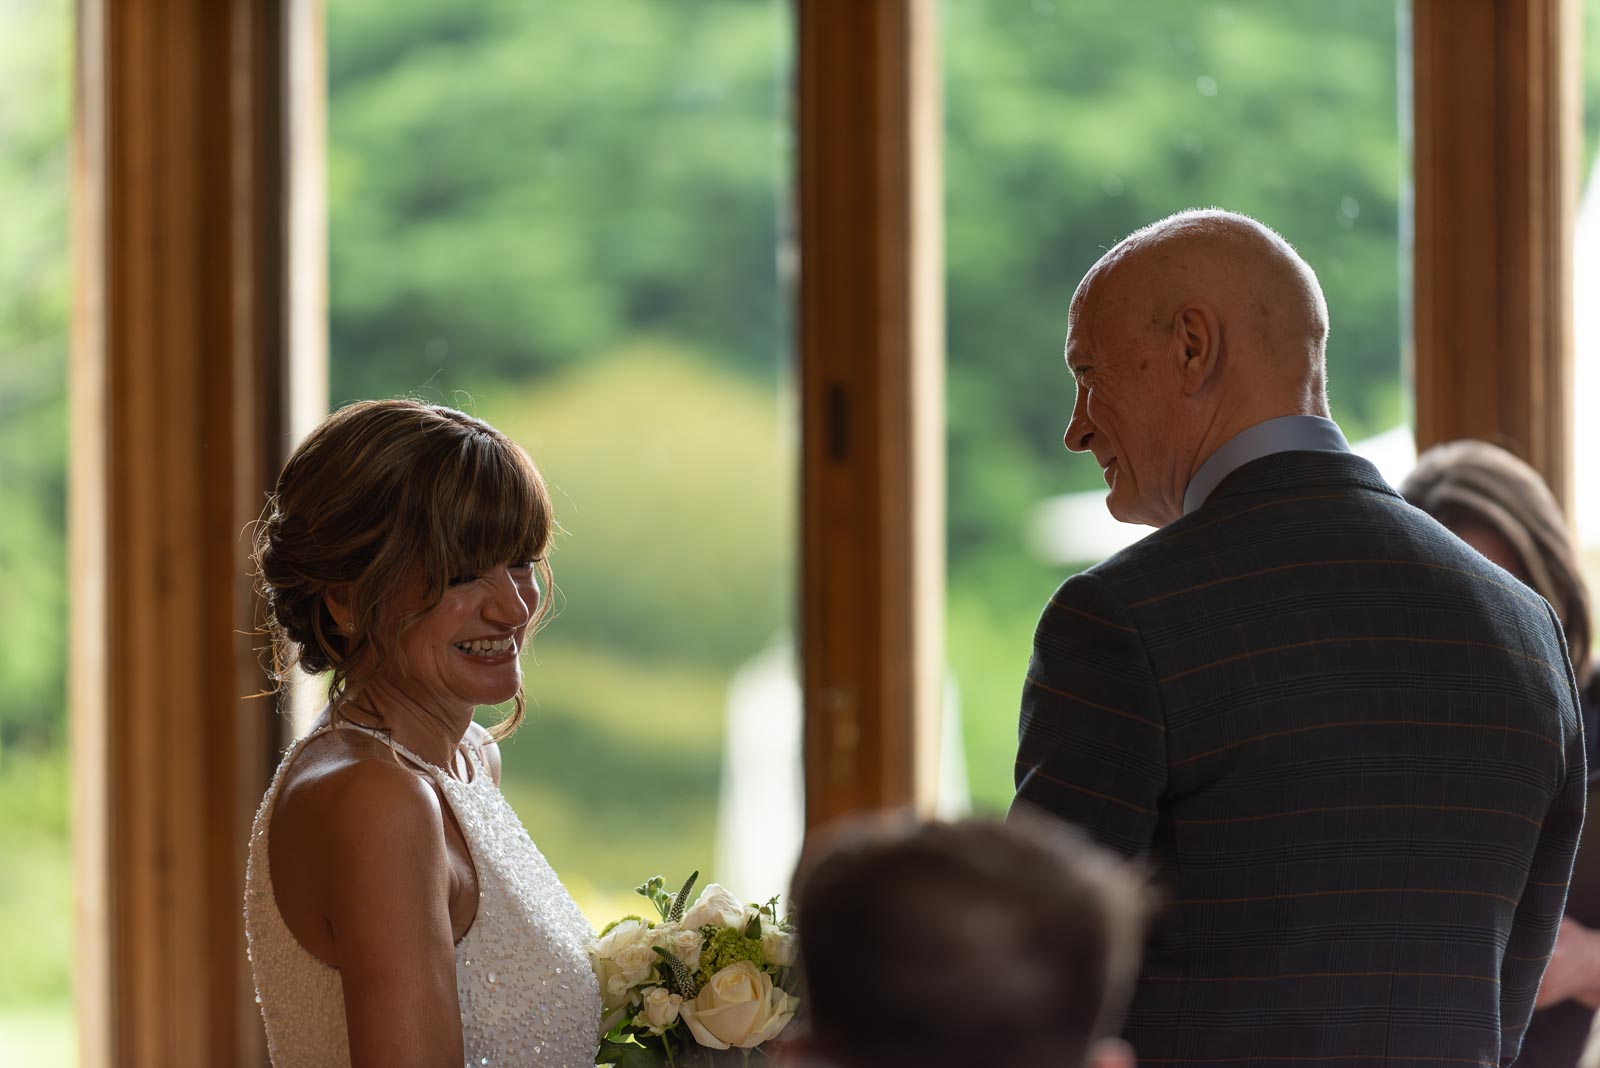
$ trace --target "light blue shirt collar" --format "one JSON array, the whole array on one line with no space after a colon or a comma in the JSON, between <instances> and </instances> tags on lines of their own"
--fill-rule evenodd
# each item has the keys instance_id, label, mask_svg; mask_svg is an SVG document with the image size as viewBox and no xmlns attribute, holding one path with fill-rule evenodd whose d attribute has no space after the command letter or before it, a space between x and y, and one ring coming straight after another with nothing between
<instances>
[{"instance_id":1,"label":"light blue shirt collar","mask_svg":"<svg viewBox=\"0 0 1600 1068\"><path fill-rule=\"evenodd\" d=\"M1299 415L1273 418L1247 428L1224 443L1207 458L1191 479L1184 494L1183 509L1185 516L1199 508L1226 477L1246 464L1276 453L1290 451L1350 451L1349 444L1336 423L1324 417Z\"/></svg>"}]
</instances>

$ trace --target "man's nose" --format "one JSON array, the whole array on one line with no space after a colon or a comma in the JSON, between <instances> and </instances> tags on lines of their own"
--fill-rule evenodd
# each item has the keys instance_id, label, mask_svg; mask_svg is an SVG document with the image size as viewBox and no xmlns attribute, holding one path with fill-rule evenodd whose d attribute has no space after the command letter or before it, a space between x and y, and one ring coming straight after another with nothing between
<instances>
[{"instance_id":1,"label":"man's nose","mask_svg":"<svg viewBox=\"0 0 1600 1068\"><path fill-rule=\"evenodd\" d=\"M1081 413L1075 411L1064 433L1063 442L1067 449L1074 452L1088 451L1093 432L1093 427Z\"/></svg>"}]
</instances>

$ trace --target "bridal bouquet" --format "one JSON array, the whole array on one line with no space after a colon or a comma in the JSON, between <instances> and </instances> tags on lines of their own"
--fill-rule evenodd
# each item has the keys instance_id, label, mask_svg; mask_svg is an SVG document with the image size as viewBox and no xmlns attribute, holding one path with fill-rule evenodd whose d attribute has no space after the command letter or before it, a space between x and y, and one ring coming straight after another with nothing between
<instances>
[{"instance_id":1,"label":"bridal bouquet","mask_svg":"<svg viewBox=\"0 0 1600 1068\"><path fill-rule=\"evenodd\" d=\"M668 894L659 875L636 889L656 907L659 923L630 915L607 925L589 951L599 985L603 1010L602 1039L596 1062L626 1068L719 1064L718 1051L738 1050L736 1063L747 1063L751 1052L778 1035L792 1019L801 1001L793 993L794 934L787 917L778 917L776 896L763 906L746 906L720 885L708 884L691 906L688 899L699 876L694 872L676 895Z\"/></svg>"}]
</instances>

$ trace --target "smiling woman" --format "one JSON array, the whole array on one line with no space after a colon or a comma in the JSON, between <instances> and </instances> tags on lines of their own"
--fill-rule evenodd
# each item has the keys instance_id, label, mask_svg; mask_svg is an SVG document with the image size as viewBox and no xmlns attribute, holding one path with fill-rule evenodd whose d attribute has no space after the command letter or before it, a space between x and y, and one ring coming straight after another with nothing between
<instances>
[{"instance_id":1,"label":"smiling woman","mask_svg":"<svg viewBox=\"0 0 1600 1068\"><path fill-rule=\"evenodd\" d=\"M329 701L311 733L289 750L269 788L252 832L245 909L255 979L273 1060L280 1064L342 1066L351 1063L498 1063L565 1065L591 1060L599 1017L598 991L585 955L590 931L579 910L500 793L498 741L514 731L524 709L520 657L544 608L539 585L552 526L549 496L538 470L520 447L485 422L443 406L395 400L355 403L333 414L306 438L284 467L257 539L257 559L280 679L292 666L332 676ZM515 702L511 714L487 730L472 721L477 707Z\"/></svg>"}]
</instances>

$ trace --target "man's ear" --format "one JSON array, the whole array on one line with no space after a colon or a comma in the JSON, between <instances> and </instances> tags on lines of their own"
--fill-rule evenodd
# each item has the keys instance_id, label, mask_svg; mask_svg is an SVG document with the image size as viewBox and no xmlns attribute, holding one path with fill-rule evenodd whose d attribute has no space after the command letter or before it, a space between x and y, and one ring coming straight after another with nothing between
<instances>
[{"instance_id":1,"label":"man's ear","mask_svg":"<svg viewBox=\"0 0 1600 1068\"><path fill-rule=\"evenodd\" d=\"M1173 350L1185 393L1191 395L1200 391L1216 372L1221 360L1221 331L1219 319L1208 305L1192 301L1180 307L1174 317L1172 329Z\"/></svg>"},{"instance_id":2,"label":"man's ear","mask_svg":"<svg viewBox=\"0 0 1600 1068\"><path fill-rule=\"evenodd\" d=\"M1110 1038L1097 1041L1090 1049L1085 1068L1135 1068L1136 1062L1134 1050L1128 1043L1118 1038Z\"/></svg>"}]
</instances>

